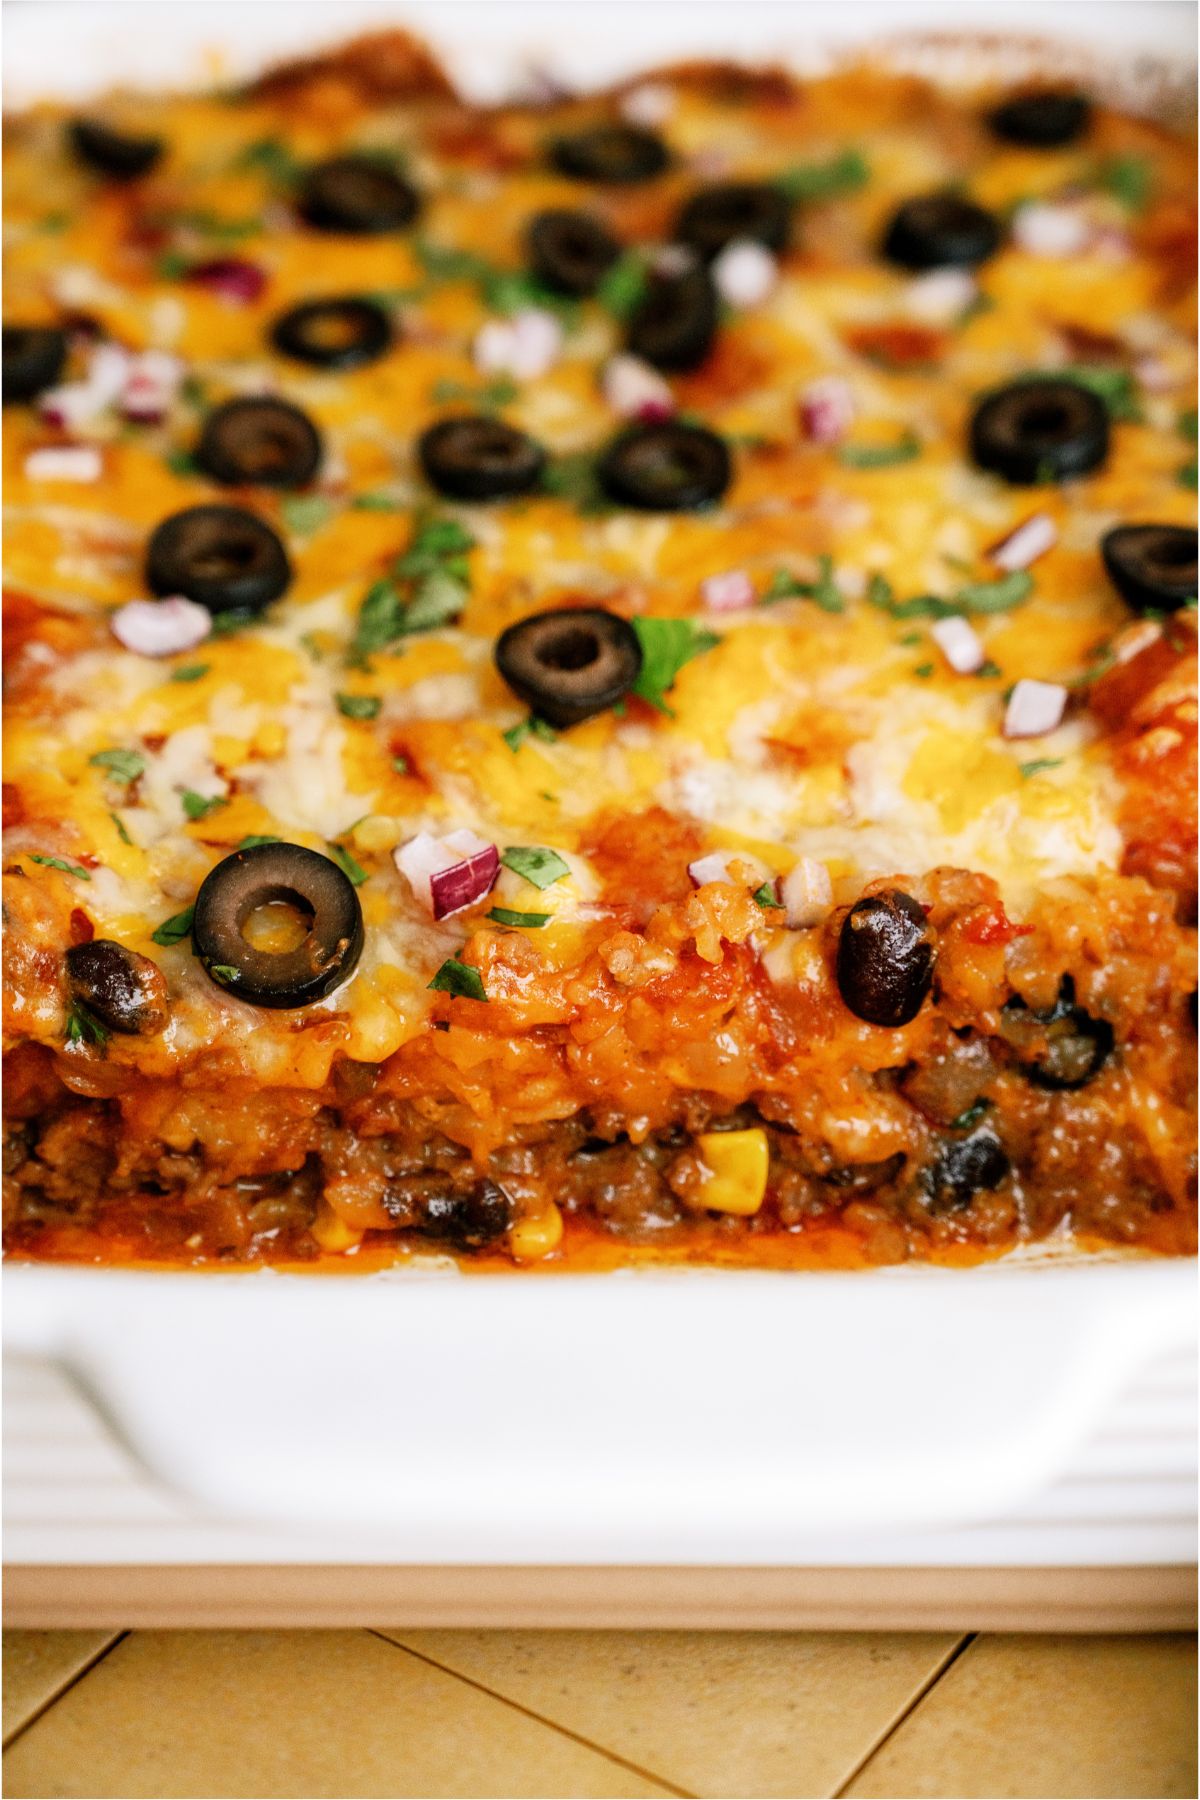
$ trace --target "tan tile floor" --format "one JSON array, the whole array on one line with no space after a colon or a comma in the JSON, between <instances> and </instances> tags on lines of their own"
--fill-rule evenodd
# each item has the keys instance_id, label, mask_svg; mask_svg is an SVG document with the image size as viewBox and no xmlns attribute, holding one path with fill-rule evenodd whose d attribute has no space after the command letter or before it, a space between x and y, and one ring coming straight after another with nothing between
<instances>
[{"instance_id":1,"label":"tan tile floor","mask_svg":"<svg viewBox=\"0 0 1200 1800\"><path fill-rule=\"evenodd\" d=\"M6 1796L247 1796L734 1796L1148 1796L1196 1795L1195 1649L1183 1636L1083 1638L879 1634L397 1631L15 1632L5 1633Z\"/></svg>"}]
</instances>

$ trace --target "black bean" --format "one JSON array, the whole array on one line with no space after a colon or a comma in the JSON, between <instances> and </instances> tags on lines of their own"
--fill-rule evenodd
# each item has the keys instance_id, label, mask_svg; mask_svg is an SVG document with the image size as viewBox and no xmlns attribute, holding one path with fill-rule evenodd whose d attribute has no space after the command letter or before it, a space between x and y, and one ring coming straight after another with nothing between
<instances>
[{"instance_id":1,"label":"black bean","mask_svg":"<svg viewBox=\"0 0 1200 1800\"><path fill-rule=\"evenodd\" d=\"M1011 1167L1009 1159L1000 1142L993 1132L984 1128L965 1138L949 1139L943 1142L934 1160L922 1174L929 1210L934 1213L953 1212L966 1209L979 1191L996 1189L1007 1178Z\"/></svg>"},{"instance_id":2,"label":"black bean","mask_svg":"<svg viewBox=\"0 0 1200 1800\"><path fill-rule=\"evenodd\" d=\"M417 1228L463 1252L481 1249L495 1243L507 1233L514 1221L515 1207L506 1191L490 1179L483 1178L467 1191L452 1190L431 1193L426 1199L423 1218Z\"/></svg>"},{"instance_id":3,"label":"black bean","mask_svg":"<svg viewBox=\"0 0 1200 1800\"><path fill-rule=\"evenodd\" d=\"M82 1002L111 1031L132 1036L159 1033L167 1023L169 1009L167 984L156 963L114 940L99 938L69 948L66 954L67 981L74 998Z\"/></svg>"},{"instance_id":4,"label":"black bean","mask_svg":"<svg viewBox=\"0 0 1200 1800\"><path fill-rule=\"evenodd\" d=\"M856 1016L878 1026L899 1027L916 1017L931 987L935 959L922 906L902 890L890 890L862 899L852 907L842 926L837 953L837 981L843 1001Z\"/></svg>"}]
</instances>

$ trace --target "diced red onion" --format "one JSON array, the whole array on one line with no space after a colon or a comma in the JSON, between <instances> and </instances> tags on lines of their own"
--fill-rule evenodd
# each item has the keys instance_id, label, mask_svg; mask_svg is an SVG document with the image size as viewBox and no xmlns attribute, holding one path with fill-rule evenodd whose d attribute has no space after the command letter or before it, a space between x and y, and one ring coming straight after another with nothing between
<instances>
[{"instance_id":1,"label":"diced red onion","mask_svg":"<svg viewBox=\"0 0 1200 1800\"><path fill-rule=\"evenodd\" d=\"M960 674L973 674L982 667L986 659L984 647L972 625L965 617L955 616L936 621L932 626L930 632L950 667Z\"/></svg>"},{"instance_id":2,"label":"diced red onion","mask_svg":"<svg viewBox=\"0 0 1200 1800\"><path fill-rule=\"evenodd\" d=\"M506 373L520 380L536 379L549 371L559 359L563 344L563 329L556 315L542 308L522 308L509 319L490 319L476 335L473 346L473 357L477 368L484 374Z\"/></svg>"},{"instance_id":3,"label":"diced red onion","mask_svg":"<svg viewBox=\"0 0 1200 1800\"><path fill-rule=\"evenodd\" d=\"M100 449L91 445L54 445L34 450L27 455L24 462L24 474L32 480L54 480L79 483L89 483L100 479L103 465Z\"/></svg>"},{"instance_id":4,"label":"diced red onion","mask_svg":"<svg viewBox=\"0 0 1200 1800\"><path fill-rule=\"evenodd\" d=\"M1039 202L1032 202L1018 208L1012 220L1011 237L1018 247L1038 257L1064 259L1080 254L1089 246L1093 233L1091 223L1077 207Z\"/></svg>"},{"instance_id":5,"label":"diced red onion","mask_svg":"<svg viewBox=\"0 0 1200 1800\"><path fill-rule=\"evenodd\" d=\"M674 398L668 383L651 365L628 353L621 353L611 357L605 365L602 377L602 388L606 401L621 417L636 418L646 422L653 422L668 418L674 413Z\"/></svg>"},{"instance_id":6,"label":"diced red onion","mask_svg":"<svg viewBox=\"0 0 1200 1800\"><path fill-rule=\"evenodd\" d=\"M1012 531L987 551L988 558L998 567L1008 572L1023 570L1055 546L1058 539L1058 529L1051 517L1044 513L1035 513L1015 527Z\"/></svg>"},{"instance_id":7,"label":"diced red onion","mask_svg":"<svg viewBox=\"0 0 1200 1800\"><path fill-rule=\"evenodd\" d=\"M139 423L158 423L167 415L183 380L184 366L178 357L159 349L150 349L134 357L121 394L121 412L126 419Z\"/></svg>"},{"instance_id":8,"label":"diced red onion","mask_svg":"<svg viewBox=\"0 0 1200 1800\"><path fill-rule=\"evenodd\" d=\"M712 277L719 295L730 306L741 308L758 306L770 296L778 281L778 264L771 251L753 239L738 239L727 244L712 262Z\"/></svg>"},{"instance_id":9,"label":"diced red onion","mask_svg":"<svg viewBox=\"0 0 1200 1800\"><path fill-rule=\"evenodd\" d=\"M909 316L931 326L949 325L958 319L977 298L978 288L975 279L967 270L948 267L926 271L908 283L905 294L905 309Z\"/></svg>"},{"instance_id":10,"label":"diced red onion","mask_svg":"<svg viewBox=\"0 0 1200 1800\"><path fill-rule=\"evenodd\" d=\"M158 601L136 600L128 603L111 615L110 626L112 632L126 649L141 655L153 657L168 656L192 649L208 637L212 628L212 618L206 608L180 595Z\"/></svg>"},{"instance_id":11,"label":"diced red onion","mask_svg":"<svg viewBox=\"0 0 1200 1800\"><path fill-rule=\"evenodd\" d=\"M746 610L754 606L756 599L755 589L749 575L743 570L732 570L709 577L700 583L700 595L706 609L712 612L736 612Z\"/></svg>"},{"instance_id":12,"label":"diced red onion","mask_svg":"<svg viewBox=\"0 0 1200 1800\"><path fill-rule=\"evenodd\" d=\"M619 110L623 118L628 122L647 129L654 129L664 124L675 108L676 98L674 89L664 83L647 82L634 88L623 95L619 102Z\"/></svg>"},{"instance_id":13,"label":"diced red onion","mask_svg":"<svg viewBox=\"0 0 1200 1800\"><path fill-rule=\"evenodd\" d=\"M811 858L801 857L782 882L780 896L783 902L786 921L789 926L798 929L810 928L822 922L832 908L833 900L832 882L826 865Z\"/></svg>"},{"instance_id":14,"label":"diced red onion","mask_svg":"<svg viewBox=\"0 0 1200 1800\"><path fill-rule=\"evenodd\" d=\"M811 442L824 445L835 445L843 440L853 423L855 412L853 392L845 379L836 375L826 375L815 379L802 389L799 398L800 423L805 437Z\"/></svg>"},{"instance_id":15,"label":"diced red onion","mask_svg":"<svg viewBox=\"0 0 1200 1800\"><path fill-rule=\"evenodd\" d=\"M494 884L499 872L499 853L497 847L464 828L440 837L421 832L393 852L397 869L408 879L415 896L437 920L459 911L485 896Z\"/></svg>"},{"instance_id":16,"label":"diced red onion","mask_svg":"<svg viewBox=\"0 0 1200 1800\"><path fill-rule=\"evenodd\" d=\"M1003 729L1006 739L1046 736L1061 724L1069 695L1063 685L1026 678L1017 682L1009 699Z\"/></svg>"},{"instance_id":17,"label":"diced red onion","mask_svg":"<svg viewBox=\"0 0 1200 1800\"><path fill-rule=\"evenodd\" d=\"M253 303L261 296L268 282L267 273L260 267L243 258L215 258L196 264L188 270L186 279L209 290L222 298L238 304Z\"/></svg>"}]
</instances>

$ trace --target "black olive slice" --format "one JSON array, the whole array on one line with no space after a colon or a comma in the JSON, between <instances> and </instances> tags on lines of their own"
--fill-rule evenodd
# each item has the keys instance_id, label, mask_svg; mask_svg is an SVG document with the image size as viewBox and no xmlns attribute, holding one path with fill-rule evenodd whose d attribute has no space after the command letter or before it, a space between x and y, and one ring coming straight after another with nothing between
<instances>
[{"instance_id":1,"label":"black olive slice","mask_svg":"<svg viewBox=\"0 0 1200 1800\"><path fill-rule=\"evenodd\" d=\"M709 186L698 191L682 207L676 223L674 237L693 248L706 261L710 261L731 242L746 239L758 242L775 252L783 251L788 240L792 209L782 190L768 183L731 182Z\"/></svg>"},{"instance_id":2,"label":"black olive slice","mask_svg":"<svg viewBox=\"0 0 1200 1800\"><path fill-rule=\"evenodd\" d=\"M1114 1033L1108 1021L1093 1016L1076 1004L1073 977L1065 976L1053 1008L1032 1013L1018 997L1006 1003L1000 1014L1001 1034L1019 1054L1027 1052L1020 1065L1037 1086L1055 1090L1074 1090L1084 1086L1100 1072L1114 1048Z\"/></svg>"},{"instance_id":3,"label":"black olive slice","mask_svg":"<svg viewBox=\"0 0 1200 1800\"><path fill-rule=\"evenodd\" d=\"M997 1137L986 1127L965 1138L951 1139L944 1142L932 1164L924 1171L923 1178L929 1210L934 1213L962 1211L969 1206L977 1193L998 1188L1010 1172L1010 1161Z\"/></svg>"},{"instance_id":4,"label":"black olive slice","mask_svg":"<svg viewBox=\"0 0 1200 1800\"><path fill-rule=\"evenodd\" d=\"M976 464L1017 485L1057 482L1089 473L1103 464L1108 454L1110 434L1109 414L1102 400L1070 379L1046 380L1025 378L988 394L977 407L970 425L970 449Z\"/></svg>"},{"instance_id":5,"label":"black olive slice","mask_svg":"<svg viewBox=\"0 0 1200 1800\"><path fill-rule=\"evenodd\" d=\"M525 494L538 485L546 454L534 439L498 419L484 415L464 415L445 419L428 428L418 441L418 455L427 480L446 497L468 501L493 501Z\"/></svg>"},{"instance_id":6,"label":"black olive slice","mask_svg":"<svg viewBox=\"0 0 1200 1800\"><path fill-rule=\"evenodd\" d=\"M711 430L677 421L633 425L617 437L603 454L596 471L601 485L609 497L621 505L647 511L670 512L692 510L715 502L727 491L732 475L732 465L727 443Z\"/></svg>"},{"instance_id":7,"label":"black olive slice","mask_svg":"<svg viewBox=\"0 0 1200 1800\"><path fill-rule=\"evenodd\" d=\"M1137 612L1152 611L1173 612L1197 596L1197 531L1192 527L1153 523L1124 525L1110 530L1101 541L1101 553L1108 577L1126 603Z\"/></svg>"},{"instance_id":8,"label":"black olive slice","mask_svg":"<svg viewBox=\"0 0 1200 1800\"><path fill-rule=\"evenodd\" d=\"M630 318L626 340L629 351L663 371L685 371L695 369L705 360L711 348L719 318L717 292L706 270L697 266L680 274L655 274L650 278L643 296Z\"/></svg>"},{"instance_id":9,"label":"black olive slice","mask_svg":"<svg viewBox=\"0 0 1200 1800\"><path fill-rule=\"evenodd\" d=\"M607 123L556 139L550 146L550 160L559 173L575 180L613 184L635 184L652 180L664 172L670 161L669 152L661 137L649 130L631 124Z\"/></svg>"},{"instance_id":10,"label":"black olive slice","mask_svg":"<svg viewBox=\"0 0 1200 1800\"><path fill-rule=\"evenodd\" d=\"M213 981L230 993L255 1005L272 1008L300 1007L320 1000L347 979L358 962L364 943L362 912L354 885L333 861L311 850L290 843L271 843L237 851L216 865L201 885L193 908L192 949ZM289 948L277 951L257 947L244 933L251 916L269 905L290 907L304 935Z\"/></svg>"},{"instance_id":11,"label":"black olive slice","mask_svg":"<svg viewBox=\"0 0 1200 1800\"><path fill-rule=\"evenodd\" d=\"M1003 228L993 215L964 197L951 193L935 193L914 198L901 205L891 218L882 241L882 252L888 260L906 269L921 271L944 267L972 267L988 259L1000 245Z\"/></svg>"},{"instance_id":12,"label":"black olive slice","mask_svg":"<svg viewBox=\"0 0 1200 1800\"><path fill-rule=\"evenodd\" d=\"M30 400L57 382L65 365L67 350L66 335L61 331L48 327L5 325L2 332L3 355L3 399L5 404Z\"/></svg>"},{"instance_id":13,"label":"black olive slice","mask_svg":"<svg viewBox=\"0 0 1200 1800\"><path fill-rule=\"evenodd\" d=\"M393 341L393 327L387 312L370 300L352 296L326 298L303 303L282 314L271 328L273 345L286 356L316 367L342 371L368 364L386 353Z\"/></svg>"},{"instance_id":14,"label":"black olive slice","mask_svg":"<svg viewBox=\"0 0 1200 1800\"><path fill-rule=\"evenodd\" d=\"M159 597L183 595L214 612L259 613L286 591L292 572L284 546L274 531L253 513L228 505L203 505L182 510L161 522L150 537L146 557L146 577L152 592Z\"/></svg>"},{"instance_id":15,"label":"black olive slice","mask_svg":"<svg viewBox=\"0 0 1200 1800\"><path fill-rule=\"evenodd\" d=\"M994 109L988 117L988 123L995 134L1008 142L1034 149L1058 148L1074 142L1084 134L1090 124L1092 108L1087 97L1075 91L1044 89L1014 94Z\"/></svg>"},{"instance_id":16,"label":"black olive slice","mask_svg":"<svg viewBox=\"0 0 1200 1800\"><path fill-rule=\"evenodd\" d=\"M621 254L621 245L600 219L582 210L560 208L541 211L531 219L527 231L527 246L533 274L554 291L578 298L593 294L603 276Z\"/></svg>"},{"instance_id":17,"label":"black olive slice","mask_svg":"<svg viewBox=\"0 0 1200 1800\"><path fill-rule=\"evenodd\" d=\"M156 963L113 940L97 939L71 947L65 955L68 983L73 997L81 1002L110 1030L121 1034L148 1035L162 1031L168 1019L168 992L165 980Z\"/></svg>"},{"instance_id":18,"label":"black olive slice","mask_svg":"<svg viewBox=\"0 0 1200 1800\"><path fill-rule=\"evenodd\" d=\"M308 169L301 180L297 204L302 217L309 224L323 231L368 235L403 229L415 221L421 203L415 189L392 169L368 157L347 155L326 160Z\"/></svg>"},{"instance_id":19,"label":"black olive slice","mask_svg":"<svg viewBox=\"0 0 1200 1800\"><path fill-rule=\"evenodd\" d=\"M891 890L861 899L851 909L842 926L838 946L836 972L840 995L851 1012L869 1023L886 1027L900 1027L916 1017L931 987L935 954L928 936L924 909L914 898L900 890Z\"/></svg>"},{"instance_id":20,"label":"black olive slice","mask_svg":"<svg viewBox=\"0 0 1200 1800\"><path fill-rule=\"evenodd\" d=\"M95 119L77 118L67 126L71 148L77 159L93 170L118 181L129 181L148 173L160 160L165 148L165 140L152 136L130 135L117 131Z\"/></svg>"},{"instance_id":21,"label":"black olive slice","mask_svg":"<svg viewBox=\"0 0 1200 1800\"><path fill-rule=\"evenodd\" d=\"M315 426L305 413L289 403L267 396L233 399L209 413L195 452L195 460L214 480L227 485L265 485L290 488L306 485L315 475L321 459L321 441Z\"/></svg>"},{"instance_id":22,"label":"black olive slice","mask_svg":"<svg viewBox=\"0 0 1200 1800\"><path fill-rule=\"evenodd\" d=\"M493 652L498 671L510 688L540 717L563 730L612 706L634 685L642 667L642 652L636 632L627 620L599 608L553 610L529 616L504 630Z\"/></svg>"}]
</instances>

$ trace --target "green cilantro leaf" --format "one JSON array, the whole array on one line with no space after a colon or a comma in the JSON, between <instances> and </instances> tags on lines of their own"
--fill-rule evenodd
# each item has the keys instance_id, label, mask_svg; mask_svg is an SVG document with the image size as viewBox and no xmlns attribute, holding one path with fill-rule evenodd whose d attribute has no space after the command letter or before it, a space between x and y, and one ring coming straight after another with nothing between
<instances>
[{"instance_id":1,"label":"green cilantro leaf","mask_svg":"<svg viewBox=\"0 0 1200 1800\"><path fill-rule=\"evenodd\" d=\"M557 742L557 733L547 722L534 715L530 716L502 733L503 738L509 749L515 753L526 738L533 736L544 742Z\"/></svg>"},{"instance_id":2,"label":"green cilantro leaf","mask_svg":"<svg viewBox=\"0 0 1200 1800\"><path fill-rule=\"evenodd\" d=\"M981 1120L991 1106L990 1099L980 1098L951 1122L949 1128L956 1130L969 1130Z\"/></svg>"},{"instance_id":3,"label":"green cilantro leaf","mask_svg":"<svg viewBox=\"0 0 1200 1800\"><path fill-rule=\"evenodd\" d=\"M443 963L428 985L429 990L445 992L458 997L465 997L486 1003L488 999L479 970L454 958L448 958Z\"/></svg>"},{"instance_id":4,"label":"green cilantro leaf","mask_svg":"<svg viewBox=\"0 0 1200 1800\"><path fill-rule=\"evenodd\" d=\"M332 502L323 495L289 495L284 495L280 502L281 515L288 529L298 535L308 535L319 529L331 519L335 509Z\"/></svg>"},{"instance_id":5,"label":"green cilantro leaf","mask_svg":"<svg viewBox=\"0 0 1200 1800\"><path fill-rule=\"evenodd\" d=\"M599 482L595 455L586 451L561 454L548 460L542 472L541 487L544 492L573 506L584 516L593 516L612 510L611 502Z\"/></svg>"},{"instance_id":6,"label":"green cilantro leaf","mask_svg":"<svg viewBox=\"0 0 1200 1800\"><path fill-rule=\"evenodd\" d=\"M627 251L611 264L599 281L595 291L598 302L620 322L628 320L644 296L647 285L647 272L644 258L636 252Z\"/></svg>"},{"instance_id":7,"label":"green cilantro leaf","mask_svg":"<svg viewBox=\"0 0 1200 1800\"><path fill-rule=\"evenodd\" d=\"M199 821L228 803L228 795L205 796L191 790L184 790L181 796L182 807L188 819L192 821Z\"/></svg>"},{"instance_id":8,"label":"green cilantro leaf","mask_svg":"<svg viewBox=\"0 0 1200 1800\"><path fill-rule=\"evenodd\" d=\"M490 920L503 925L516 927L539 928L544 927L550 918L551 914L523 912L497 906L492 908L485 916Z\"/></svg>"},{"instance_id":9,"label":"green cilantro leaf","mask_svg":"<svg viewBox=\"0 0 1200 1800\"><path fill-rule=\"evenodd\" d=\"M356 496L351 503L352 507L357 510L391 513L403 510L401 503L391 495L383 492L368 492Z\"/></svg>"},{"instance_id":10,"label":"green cilantro leaf","mask_svg":"<svg viewBox=\"0 0 1200 1800\"><path fill-rule=\"evenodd\" d=\"M1009 611L1024 602L1034 590L1034 579L1027 570L1014 570L995 580L965 584L951 598L954 609L962 613L987 614Z\"/></svg>"},{"instance_id":11,"label":"green cilantro leaf","mask_svg":"<svg viewBox=\"0 0 1200 1800\"><path fill-rule=\"evenodd\" d=\"M189 936L192 930L194 907L190 906L166 920L152 933L152 941L156 944L164 947L176 944Z\"/></svg>"},{"instance_id":12,"label":"green cilantro leaf","mask_svg":"<svg viewBox=\"0 0 1200 1800\"><path fill-rule=\"evenodd\" d=\"M109 816L116 830L121 841L128 846L132 847L133 841L123 821L117 813L110 811Z\"/></svg>"},{"instance_id":13,"label":"green cilantro leaf","mask_svg":"<svg viewBox=\"0 0 1200 1800\"><path fill-rule=\"evenodd\" d=\"M675 716L664 699L680 671L689 662L721 641L715 633L696 626L691 619L663 618L640 615L633 618L632 623L642 651L642 666L632 691L668 716Z\"/></svg>"},{"instance_id":14,"label":"green cilantro leaf","mask_svg":"<svg viewBox=\"0 0 1200 1800\"><path fill-rule=\"evenodd\" d=\"M56 857L37 854L31 854L30 859L33 863L70 874L82 880L90 881L91 877L89 872L85 868Z\"/></svg>"},{"instance_id":15,"label":"green cilantro leaf","mask_svg":"<svg viewBox=\"0 0 1200 1800\"><path fill-rule=\"evenodd\" d=\"M849 148L826 162L794 165L777 176L775 183L793 203L823 201L857 191L867 183L870 177L869 167L857 149Z\"/></svg>"},{"instance_id":16,"label":"green cilantro leaf","mask_svg":"<svg viewBox=\"0 0 1200 1800\"><path fill-rule=\"evenodd\" d=\"M237 850L242 851L265 845L277 843L282 841L279 837L268 834L247 834L237 845Z\"/></svg>"},{"instance_id":17,"label":"green cilantro leaf","mask_svg":"<svg viewBox=\"0 0 1200 1800\"><path fill-rule=\"evenodd\" d=\"M1145 156L1130 154L1107 157L1096 166L1094 177L1096 186L1113 197L1131 213L1141 213L1147 205L1154 187L1154 172L1151 164Z\"/></svg>"},{"instance_id":18,"label":"green cilantro leaf","mask_svg":"<svg viewBox=\"0 0 1200 1800\"><path fill-rule=\"evenodd\" d=\"M129 749L115 748L96 753L89 758L90 765L104 769L112 781L121 785L131 785L145 770L145 759L141 753Z\"/></svg>"},{"instance_id":19,"label":"green cilantro leaf","mask_svg":"<svg viewBox=\"0 0 1200 1800\"><path fill-rule=\"evenodd\" d=\"M919 457L922 450L921 440L912 431L908 431L895 444L843 444L837 452L837 459L844 467L861 470L876 470L906 463Z\"/></svg>"},{"instance_id":20,"label":"green cilantro leaf","mask_svg":"<svg viewBox=\"0 0 1200 1800\"><path fill-rule=\"evenodd\" d=\"M823 610L830 613L842 613L845 609L845 602L832 576L833 563L831 556L823 555L819 559L819 574L816 582L802 582L788 571L781 568L774 571L762 598L765 604L791 597L810 599Z\"/></svg>"},{"instance_id":21,"label":"green cilantro leaf","mask_svg":"<svg viewBox=\"0 0 1200 1800\"><path fill-rule=\"evenodd\" d=\"M181 448L167 450L163 459L170 471L177 476L182 477L197 475L199 470L194 458L190 452Z\"/></svg>"},{"instance_id":22,"label":"green cilantro leaf","mask_svg":"<svg viewBox=\"0 0 1200 1800\"><path fill-rule=\"evenodd\" d=\"M1019 764L1019 772L1023 778L1028 779L1045 771L1061 766L1063 759L1059 758L1040 758Z\"/></svg>"},{"instance_id":23,"label":"green cilantro leaf","mask_svg":"<svg viewBox=\"0 0 1200 1800\"><path fill-rule=\"evenodd\" d=\"M764 881L751 897L762 909L782 909L783 904L777 896L774 885L769 881Z\"/></svg>"},{"instance_id":24,"label":"green cilantro leaf","mask_svg":"<svg viewBox=\"0 0 1200 1800\"><path fill-rule=\"evenodd\" d=\"M108 1030L85 1005L77 1001L70 1006L67 1015L65 1037L67 1044L90 1043L101 1049L106 1045L110 1035Z\"/></svg>"},{"instance_id":25,"label":"green cilantro leaf","mask_svg":"<svg viewBox=\"0 0 1200 1800\"><path fill-rule=\"evenodd\" d=\"M205 964L207 974L223 983L235 983L241 979L241 971L236 966L215 964Z\"/></svg>"},{"instance_id":26,"label":"green cilantro leaf","mask_svg":"<svg viewBox=\"0 0 1200 1800\"><path fill-rule=\"evenodd\" d=\"M285 142L277 137L268 136L255 141L244 149L237 158L235 166L244 169L258 169L280 185L291 185L300 174L303 166Z\"/></svg>"},{"instance_id":27,"label":"green cilantro leaf","mask_svg":"<svg viewBox=\"0 0 1200 1800\"><path fill-rule=\"evenodd\" d=\"M442 379L436 382L430 395L435 406L463 402L488 411L507 405L517 398L520 390L510 376L502 375L480 387L452 379Z\"/></svg>"},{"instance_id":28,"label":"green cilantro leaf","mask_svg":"<svg viewBox=\"0 0 1200 1800\"><path fill-rule=\"evenodd\" d=\"M326 845L331 858L341 869L355 887L363 885L368 878L368 874L347 850L342 846L331 842Z\"/></svg>"},{"instance_id":29,"label":"green cilantro leaf","mask_svg":"<svg viewBox=\"0 0 1200 1800\"><path fill-rule=\"evenodd\" d=\"M339 712L349 719L360 721L370 721L378 716L382 707L382 699L378 696L337 693L335 699Z\"/></svg>"},{"instance_id":30,"label":"green cilantro leaf","mask_svg":"<svg viewBox=\"0 0 1200 1800\"><path fill-rule=\"evenodd\" d=\"M570 873L569 866L560 855L553 850L543 846L509 846L502 854L500 859L502 864L539 889L547 888Z\"/></svg>"},{"instance_id":31,"label":"green cilantro leaf","mask_svg":"<svg viewBox=\"0 0 1200 1800\"><path fill-rule=\"evenodd\" d=\"M183 666L174 670L168 679L175 683L189 683L197 681L202 678L209 672L211 665L203 663Z\"/></svg>"}]
</instances>

